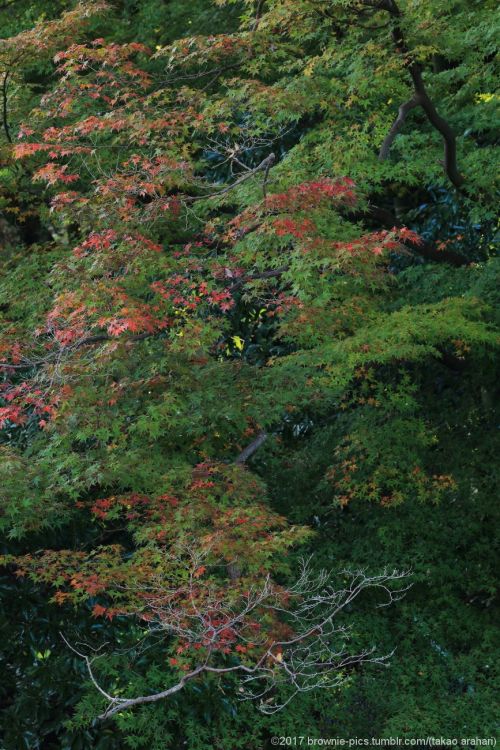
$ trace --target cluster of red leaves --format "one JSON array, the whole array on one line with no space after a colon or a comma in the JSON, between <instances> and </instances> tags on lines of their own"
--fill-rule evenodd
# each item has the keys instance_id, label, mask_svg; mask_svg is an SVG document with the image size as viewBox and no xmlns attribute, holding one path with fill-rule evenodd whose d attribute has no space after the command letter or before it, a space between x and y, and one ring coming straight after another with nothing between
<instances>
[{"instance_id":1,"label":"cluster of red leaves","mask_svg":"<svg viewBox=\"0 0 500 750\"><path fill-rule=\"evenodd\" d=\"M75 182L79 179L79 175L75 173L67 173L68 165L66 164L60 165L54 162L49 162L38 169L33 176L33 180L41 180L46 182L50 185L54 185L58 182L65 184L69 184Z\"/></svg>"},{"instance_id":2,"label":"cluster of red leaves","mask_svg":"<svg viewBox=\"0 0 500 750\"><path fill-rule=\"evenodd\" d=\"M142 333L151 334L165 330L170 324L170 319L162 306L147 303L132 297L121 285L108 283L88 287L84 285L80 290L64 293L58 297L54 306L47 315L45 328L37 331L38 335L49 334L63 347L79 346L90 334L95 327L104 328L109 336L116 337L127 331L134 334ZM102 314L102 310L107 310L106 314Z\"/></svg>"},{"instance_id":3,"label":"cluster of red leaves","mask_svg":"<svg viewBox=\"0 0 500 750\"><path fill-rule=\"evenodd\" d=\"M13 386L8 383L0 384L0 398L8 403L0 408L0 430L11 424L20 425L25 424L30 414L34 414L39 419L38 423L41 428L45 427L48 420L55 415L57 403L60 397L59 395L46 397L48 395L38 388L34 388L32 382L22 382Z\"/></svg>"},{"instance_id":4,"label":"cluster of red leaves","mask_svg":"<svg viewBox=\"0 0 500 750\"><path fill-rule=\"evenodd\" d=\"M13 558L8 556L0 559L0 565L15 564L17 577L28 577L36 581L49 584L57 588L53 600L60 605L68 601L80 601L107 592L115 584L126 584L128 576L127 569L123 562L123 550L118 544L99 548L99 554L94 558L86 553L72 550L45 550L41 553ZM134 573L144 578L152 570L138 566Z\"/></svg>"},{"instance_id":5,"label":"cluster of red leaves","mask_svg":"<svg viewBox=\"0 0 500 750\"><path fill-rule=\"evenodd\" d=\"M116 516L123 511L127 520L133 520L144 516L150 516L153 512L151 508L152 500L149 496L133 493L122 496L110 496L106 498L98 499L91 507L91 511L95 516L101 520L107 520ZM165 502L171 507L175 507L179 503L175 497L165 494L158 497L156 501L159 505Z\"/></svg>"},{"instance_id":6,"label":"cluster of red leaves","mask_svg":"<svg viewBox=\"0 0 500 750\"><path fill-rule=\"evenodd\" d=\"M383 255L384 251L400 250L402 242L410 242L413 244L421 244L422 241L418 234L406 228L399 228L395 227L390 230L382 230L377 232L373 232L362 236L353 241L332 243L332 249L341 252L346 252L353 257L358 256L364 256L368 253L377 256Z\"/></svg>"},{"instance_id":7,"label":"cluster of red leaves","mask_svg":"<svg viewBox=\"0 0 500 750\"><path fill-rule=\"evenodd\" d=\"M152 306L146 303L141 303L137 301L130 301L126 300L124 305L116 312L110 315L100 316L97 321L98 325L105 328L110 337L116 337L127 331L134 334L152 334L164 330L169 327L170 320L162 315L161 309L157 306Z\"/></svg>"},{"instance_id":8,"label":"cluster of red leaves","mask_svg":"<svg viewBox=\"0 0 500 750\"><path fill-rule=\"evenodd\" d=\"M279 237L288 236L292 236L298 239L302 239L313 234L317 231L316 226L310 219L301 219L297 221L290 218L284 218L280 219L275 219L272 224L275 235Z\"/></svg>"},{"instance_id":9,"label":"cluster of red leaves","mask_svg":"<svg viewBox=\"0 0 500 750\"><path fill-rule=\"evenodd\" d=\"M49 153L50 158L55 158L57 155L66 156L73 152L73 149L64 149L64 153L61 148L51 144L35 142L26 142L24 143L16 144L13 148L13 154L16 159L21 159L30 157L39 152L45 153ZM22 135L32 131L26 128L20 132L20 139Z\"/></svg>"},{"instance_id":10,"label":"cluster of red leaves","mask_svg":"<svg viewBox=\"0 0 500 750\"><path fill-rule=\"evenodd\" d=\"M221 491L212 480L197 479L191 483L188 494L180 498L170 493L165 493L158 496L148 496L135 493L98 499L91 506L91 513L101 521L112 521L122 516L134 526L138 526L143 531L149 527L148 535L152 538L163 542L168 538L171 542L177 526L189 528L189 523L194 520L210 535L204 539L214 547L224 551L224 555L232 556L233 552L228 544L228 539L254 540L271 538L270 529L283 526L284 521L261 505L251 505L246 510L219 507L216 501ZM238 529L244 525L245 529Z\"/></svg>"},{"instance_id":11,"label":"cluster of red leaves","mask_svg":"<svg viewBox=\"0 0 500 750\"><path fill-rule=\"evenodd\" d=\"M66 347L85 337L89 315L96 310L88 307L83 300L85 296L81 293L73 292L66 292L58 297L55 304L46 317L46 321L45 328L37 330L38 335L45 333L51 334L62 347Z\"/></svg>"},{"instance_id":12,"label":"cluster of red leaves","mask_svg":"<svg viewBox=\"0 0 500 750\"><path fill-rule=\"evenodd\" d=\"M114 107L118 102L112 97L105 97L102 90L107 83L113 91L119 90L118 79L115 69L119 69L122 85L132 85L139 89L147 88L151 81L151 76L139 66L133 63L132 58L140 53L150 55L149 47L137 42L132 42L127 44L107 43L102 39L96 39L91 45L75 44L55 55L54 60L58 65L58 71L63 77L73 76L77 72L86 73L90 70L98 70L99 78L103 83L101 89L102 99ZM104 69L103 62L106 64Z\"/></svg>"},{"instance_id":13,"label":"cluster of red leaves","mask_svg":"<svg viewBox=\"0 0 500 750\"><path fill-rule=\"evenodd\" d=\"M230 310L234 305L234 301L229 290L224 290L210 289L206 281L197 282L193 281L188 273L185 275L178 274L171 276L167 281L159 281L151 283L151 289L162 298L171 302L174 306L193 311L204 301L219 308L223 312Z\"/></svg>"},{"instance_id":14,"label":"cluster of red leaves","mask_svg":"<svg viewBox=\"0 0 500 750\"><path fill-rule=\"evenodd\" d=\"M285 520L271 511L262 504L262 487L241 471L233 478L223 466L201 464L194 469L191 483L179 492L168 491L157 495L130 493L97 499L91 506L90 510L94 517L102 522L112 523L124 518L133 532L138 532L142 540L165 544L174 544L183 533L190 534L196 529L199 546L210 550L212 556L230 561L240 552L246 551L246 559L252 558L249 545L254 544L254 552L257 558L262 544L271 551L275 532L286 528Z\"/></svg>"},{"instance_id":15,"label":"cluster of red leaves","mask_svg":"<svg viewBox=\"0 0 500 750\"><path fill-rule=\"evenodd\" d=\"M89 252L106 250L110 248L112 244L116 242L118 234L115 230L110 229L103 232L92 232L83 243L72 250L76 257L82 257Z\"/></svg>"},{"instance_id":16,"label":"cluster of red leaves","mask_svg":"<svg viewBox=\"0 0 500 750\"><path fill-rule=\"evenodd\" d=\"M132 166L130 160L123 165L122 171L113 175L113 177L101 180L98 184L97 189L98 194L104 197L119 196L123 199L138 197L152 199L159 199L163 197L168 187L174 187L176 183L186 180L190 172L190 167L185 161L177 160L164 156L159 156L152 159L143 159L140 168ZM172 197L162 201L162 211L169 210L175 214L179 212L179 202ZM138 204L143 207L143 202Z\"/></svg>"},{"instance_id":17,"label":"cluster of red leaves","mask_svg":"<svg viewBox=\"0 0 500 750\"><path fill-rule=\"evenodd\" d=\"M111 622L116 616L124 613L123 610L117 607L105 607L100 604L96 604L93 606L92 613L93 617L99 617L103 616ZM57 592L53 599L57 602Z\"/></svg>"},{"instance_id":18,"label":"cluster of red leaves","mask_svg":"<svg viewBox=\"0 0 500 750\"><path fill-rule=\"evenodd\" d=\"M0 367L7 370L9 365L16 365L20 363L22 354L22 347L20 343L17 339L9 338L6 336L0 343L0 358L7 361L1 363ZM16 332L11 330L11 337L15 336Z\"/></svg>"},{"instance_id":19,"label":"cluster of red leaves","mask_svg":"<svg viewBox=\"0 0 500 750\"><path fill-rule=\"evenodd\" d=\"M308 210L318 207L323 203L332 201L352 205L357 201L354 189L355 185L351 178L344 177L335 181L327 177L320 180L303 182L281 193L268 196L265 202L266 209L270 212L299 212Z\"/></svg>"},{"instance_id":20,"label":"cluster of red leaves","mask_svg":"<svg viewBox=\"0 0 500 750\"><path fill-rule=\"evenodd\" d=\"M230 221L225 230L223 237L223 241L230 244L236 242L252 231L266 226L265 216L281 215L271 223L271 227L278 236L289 234L299 238L316 231L316 227L310 217L304 217L303 213L333 203L351 206L356 202L355 183L349 178L345 177L337 180L326 178L316 181L307 181L294 186L283 192L269 195L262 203L247 209Z\"/></svg>"}]
</instances>

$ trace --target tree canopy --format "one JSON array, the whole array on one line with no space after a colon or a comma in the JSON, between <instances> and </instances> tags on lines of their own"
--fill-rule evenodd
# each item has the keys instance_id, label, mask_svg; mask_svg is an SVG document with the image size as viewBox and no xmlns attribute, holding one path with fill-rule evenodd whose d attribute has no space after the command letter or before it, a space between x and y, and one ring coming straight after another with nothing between
<instances>
[{"instance_id":1,"label":"tree canopy","mask_svg":"<svg viewBox=\"0 0 500 750\"><path fill-rule=\"evenodd\" d=\"M316 0L85 2L8 0L0 5L1 138L0 205L0 457L4 679L0 691L5 749L266 748L272 736L351 737L485 737L495 735L496 492L498 307L496 123L498 15L490 0Z\"/></svg>"}]
</instances>

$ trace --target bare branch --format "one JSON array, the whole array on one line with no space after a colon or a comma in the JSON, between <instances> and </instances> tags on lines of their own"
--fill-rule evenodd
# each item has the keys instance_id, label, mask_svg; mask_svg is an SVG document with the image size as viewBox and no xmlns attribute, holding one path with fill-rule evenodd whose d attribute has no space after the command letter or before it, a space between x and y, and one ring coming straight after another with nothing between
<instances>
[{"instance_id":1,"label":"bare branch","mask_svg":"<svg viewBox=\"0 0 500 750\"><path fill-rule=\"evenodd\" d=\"M256 0L255 14L253 22L251 27L251 31L253 32L257 31L258 27L260 23L262 12L265 0Z\"/></svg>"},{"instance_id":2,"label":"bare branch","mask_svg":"<svg viewBox=\"0 0 500 750\"><path fill-rule=\"evenodd\" d=\"M458 170L455 135L451 127L446 120L440 116L426 89L423 79L421 66L413 57L407 45L403 31L399 21L401 17L401 12L395 0L380 0L380 2L370 2L370 0L364 0L363 3L379 10L385 10L393 17L392 39L398 53L403 57L405 66L408 70L412 79L415 92L415 96L400 107L398 116L384 142L380 150L379 159L387 158L392 143L403 123L408 111L416 106L421 106L425 113L431 125L441 134L444 144L444 166L446 174L452 183L457 189L461 187L465 180Z\"/></svg>"},{"instance_id":3,"label":"bare branch","mask_svg":"<svg viewBox=\"0 0 500 750\"><path fill-rule=\"evenodd\" d=\"M388 157L390 149L394 140L404 124L406 117L409 111L418 106L419 103L415 97L414 97L399 107L398 115L394 122L381 147L379 154L379 160L384 160Z\"/></svg>"},{"instance_id":4,"label":"bare branch","mask_svg":"<svg viewBox=\"0 0 500 750\"><path fill-rule=\"evenodd\" d=\"M335 687L343 683L347 670L365 663L385 665L392 654L376 655L372 648L356 653L348 648L349 628L336 622L337 615L348 606L366 589L380 590L386 599L380 606L386 606L399 600L409 588L407 571L387 570L371 577L362 571L340 573L347 585L337 589L326 570L313 571L309 560L302 561L298 579L287 588L275 585L267 575L258 585L246 585L246 590L236 594L229 586L224 594L211 577L199 578L200 563L204 561L203 572L208 564L207 551L178 545L178 550L169 552L173 559L187 567L182 586L174 588L167 573L155 575L147 585L119 587L132 593L140 593L140 616L146 613L150 635L179 639L186 647L194 646L198 661L172 685L159 692L126 698L114 696L100 686L93 672L93 663L105 655L100 650L89 655L74 647L62 636L70 649L85 661L91 682L109 704L99 717L102 721L136 706L163 700L182 690L187 683L205 674L221 675L231 673L239 676L238 699L257 701L260 710L267 714L281 710L298 693ZM272 638L272 632L255 633L252 623L265 613L269 622L281 622L289 636ZM247 655L243 661L227 663L224 655L228 641L233 655L243 652Z\"/></svg>"},{"instance_id":5,"label":"bare branch","mask_svg":"<svg viewBox=\"0 0 500 750\"><path fill-rule=\"evenodd\" d=\"M59 350L50 352L46 357L34 360L27 360L23 363L18 363L0 362L0 368L6 369L21 370L34 368L49 364L63 355L68 355L86 346L113 341L117 342L134 343L158 336L165 332L162 330L138 334L124 338L120 338L104 333L90 335L82 338L67 346L63 347Z\"/></svg>"},{"instance_id":6,"label":"bare branch","mask_svg":"<svg viewBox=\"0 0 500 750\"><path fill-rule=\"evenodd\" d=\"M192 202L222 196L245 182L263 169L265 173L266 182L270 167L274 164L276 158L274 153L271 153L254 168L249 170L242 175L231 184L212 193L199 196L191 196L184 199L187 202Z\"/></svg>"},{"instance_id":7,"label":"bare branch","mask_svg":"<svg viewBox=\"0 0 500 750\"><path fill-rule=\"evenodd\" d=\"M450 180L456 188L460 188L466 180L459 171L457 165L456 140L454 132L446 120L439 115L432 101L426 92L421 97L421 105L425 112L429 121L442 136L444 141L444 168Z\"/></svg>"},{"instance_id":8,"label":"bare branch","mask_svg":"<svg viewBox=\"0 0 500 750\"><path fill-rule=\"evenodd\" d=\"M9 143L12 143L12 138L10 133L10 129L8 123L8 108L7 91L7 87L9 75L9 71L5 71L4 74L2 84L2 119L4 131L7 139Z\"/></svg>"},{"instance_id":9,"label":"bare branch","mask_svg":"<svg viewBox=\"0 0 500 750\"><path fill-rule=\"evenodd\" d=\"M268 434L264 431L260 431L256 437L249 445L244 448L234 461L234 463L239 464L244 464L261 446L268 439Z\"/></svg>"}]
</instances>

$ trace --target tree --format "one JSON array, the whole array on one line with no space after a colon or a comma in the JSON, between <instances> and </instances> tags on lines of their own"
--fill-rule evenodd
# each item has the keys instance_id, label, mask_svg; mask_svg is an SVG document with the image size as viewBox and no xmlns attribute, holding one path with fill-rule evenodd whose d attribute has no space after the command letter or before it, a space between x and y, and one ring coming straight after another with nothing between
<instances>
[{"instance_id":1,"label":"tree","mask_svg":"<svg viewBox=\"0 0 500 750\"><path fill-rule=\"evenodd\" d=\"M21 574L56 587L55 602L79 604L96 618L140 618L125 631L129 649L153 622L170 636L154 653L172 653L190 644L201 648L198 667L173 655L165 667L128 673L128 694L158 695L200 674L255 670L286 674L292 657L275 650L298 637L311 635L325 649L307 661L317 684L320 661L339 669L357 659L354 652L333 660L322 629L339 594L323 595L325 611L312 626L283 636L279 628L292 627L290 550L312 539L306 523L321 512L304 489L306 510L292 527L267 501L265 483L274 487L274 473L283 477L318 444L316 484L334 507L348 509L369 498L387 510L417 498L427 504L452 497L459 485L443 454L443 416L424 412L437 380L454 381L469 362L486 363L497 342L491 311L489 254L493 220L491 136L484 124L489 95L471 91L471 78L488 92L493 79L487 6L477 7L467 46L454 41L470 19L464 4L452 16L441 8L430 41L425 33L435 3L325 3L295 1L247 4L238 31L180 39L154 50L134 39L75 43L54 56L58 77L14 139L7 120L8 149L44 188L40 212L53 240L35 259L32 248L5 263L14 270L8 293L15 299L35 267L41 267L47 283L6 309L2 352L4 528L13 540L59 531L55 550L4 557ZM6 42L6 50L64 47L86 5L73 13ZM204 623L219 608L224 614L218 630L232 632L228 642L212 651L218 665L206 662L206 631L183 641L188 619L200 611ZM265 636L253 653L235 650L256 616ZM108 715L120 707L122 685L116 685ZM244 613L252 618L240 633L233 625ZM491 376L486 368L483 387L488 398ZM191 570L192 555L205 561ZM473 398L466 419L477 409Z\"/></svg>"}]
</instances>

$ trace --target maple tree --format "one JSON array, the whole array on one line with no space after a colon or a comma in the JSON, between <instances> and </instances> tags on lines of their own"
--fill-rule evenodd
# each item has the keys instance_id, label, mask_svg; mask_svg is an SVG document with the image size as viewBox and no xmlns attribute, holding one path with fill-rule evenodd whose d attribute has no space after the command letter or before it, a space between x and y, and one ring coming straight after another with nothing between
<instances>
[{"instance_id":1,"label":"maple tree","mask_svg":"<svg viewBox=\"0 0 500 750\"><path fill-rule=\"evenodd\" d=\"M126 729L129 708L169 697L193 680L240 674L265 683L260 691L232 682L233 694L256 698L264 712L286 705L291 694L342 684L358 664L372 659L371 643L357 649L337 643L344 633L341 609L366 588L400 592L401 573L355 573L350 584L330 589L323 571L295 573L297 553L313 544L311 487L304 487L306 513L287 507L285 493L294 496L293 461L303 466L315 446L315 488L339 514L369 500L388 511L415 499L430 505L454 496L460 482L440 449L447 439L438 409L424 410L435 380L453 379L472 362L488 362L498 344L490 288L495 263L489 261L494 224L492 143L485 122L488 95L471 90L471 75L488 92L494 78L492 53L484 38L489 7L479 8L466 52L452 40L469 18L462 7L449 31L449 12L442 8L429 39L435 3L277 1L240 4L240 22L230 30L155 43L91 34L114 10L99 2L86 3L2 41L5 151L12 180L19 180L43 230L21 253L6 257L4 268L12 271L9 290L25 291L33 273L43 278L34 291L6 307L0 344L3 512L1 527L14 546L2 559L21 579L56 589L47 597L63 608L78 607L106 627L125 627L129 653L149 637L164 666L128 666L122 682L116 675L121 655L91 656L94 641L82 649L63 633L66 643L86 664L95 690L80 711L84 719L113 716ZM36 101L22 93L8 97L8 87L40 54L53 59L50 84ZM444 196L460 219L439 221L439 199L427 223L425 204L434 191ZM19 540L42 538L54 529L61 533L53 548L18 550ZM14 205L7 180L6 206L22 228L25 207ZM273 506L278 479L288 488ZM491 386L489 370L481 387L487 395ZM466 406L466 422L478 407Z\"/></svg>"}]
</instances>

